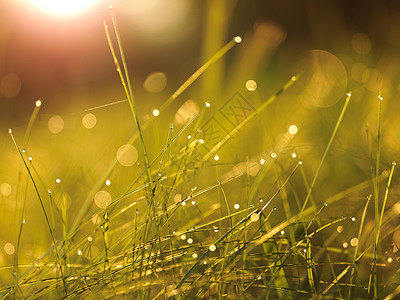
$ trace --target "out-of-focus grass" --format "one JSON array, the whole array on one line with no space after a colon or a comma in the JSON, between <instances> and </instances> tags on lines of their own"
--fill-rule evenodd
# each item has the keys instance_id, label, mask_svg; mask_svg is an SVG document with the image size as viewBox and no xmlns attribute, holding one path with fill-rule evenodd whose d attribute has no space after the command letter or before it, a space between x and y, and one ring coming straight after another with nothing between
<instances>
[{"instance_id":1,"label":"out-of-focus grass","mask_svg":"<svg viewBox=\"0 0 400 300\"><path fill-rule=\"evenodd\" d=\"M400 229L397 223L399 212L397 197L398 185L391 140L384 135L392 129L382 120L395 119L370 82L365 82L371 89L357 87L349 94L345 67L334 54L320 50L312 51L293 69L301 74L287 74L287 80L271 88L257 68L278 45L283 33L267 22L256 27L254 35L245 37L242 43L232 40L213 55L208 52L218 44L210 38L204 48L206 63L176 90L159 108L160 116L143 116L135 110L134 91L130 85L126 65L112 46L113 36L108 36L116 66L129 100L63 116L64 129L56 134L49 134L37 104L26 130L16 129L12 134L17 150L7 148L3 156L8 171L1 187L3 210L0 214L7 229L3 238L7 242L1 255L0 280L2 297L31 298L203 298L350 298L394 298L398 296L399 272L398 246ZM91 130L76 124L88 113L93 113L98 121ZM232 52L232 73L223 74L227 50ZM274 36L276 44L269 48L263 44L259 34ZM198 85L202 88L192 93L192 100L184 105L185 94ZM210 15L207 33L217 20ZM123 49L123 40L118 37L113 43ZM257 52L257 45L266 47L264 54Z\"/></svg>"}]
</instances>

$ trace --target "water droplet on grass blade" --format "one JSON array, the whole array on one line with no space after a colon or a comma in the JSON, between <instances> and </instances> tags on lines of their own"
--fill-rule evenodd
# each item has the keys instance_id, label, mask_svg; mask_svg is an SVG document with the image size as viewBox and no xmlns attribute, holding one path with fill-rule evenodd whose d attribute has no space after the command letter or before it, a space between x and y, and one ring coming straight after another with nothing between
<instances>
[{"instance_id":1,"label":"water droplet on grass blade","mask_svg":"<svg viewBox=\"0 0 400 300\"><path fill-rule=\"evenodd\" d=\"M297 134L298 130L298 127L297 126L293 124L294 125L290 125L288 129L289 133L292 135L293 135Z\"/></svg>"},{"instance_id":2,"label":"water droplet on grass blade","mask_svg":"<svg viewBox=\"0 0 400 300\"><path fill-rule=\"evenodd\" d=\"M248 91L252 91L251 92L256 90L257 89L257 85L256 81L252 80L248 80L246 83L246 88Z\"/></svg>"},{"instance_id":3,"label":"water droplet on grass blade","mask_svg":"<svg viewBox=\"0 0 400 300\"><path fill-rule=\"evenodd\" d=\"M259 219L259 214L257 213L253 213L250 218L251 221L253 222L257 222Z\"/></svg>"}]
</instances>

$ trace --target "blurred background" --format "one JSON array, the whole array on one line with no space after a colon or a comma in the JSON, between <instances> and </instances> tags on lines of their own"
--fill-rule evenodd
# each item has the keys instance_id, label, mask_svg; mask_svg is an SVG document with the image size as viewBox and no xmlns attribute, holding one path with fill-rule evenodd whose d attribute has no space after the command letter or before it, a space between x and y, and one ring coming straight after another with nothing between
<instances>
[{"instance_id":1,"label":"blurred background","mask_svg":"<svg viewBox=\"0 0 400 300\"><path fill-rule=\"evenodd\" d=\"M176 195L187 195L194 186L205 187L220 177L228 177L246 170L246 163L260 163L254 170L253 175L275 154L284 175L293 169L293 153L304 161L306 173L311 181L343 105L346 92L352 91L353 96L338 134L321 172L315 196L317 203L322 203L326 197L371 178L371 161L368 148L367 130L373 151L376 147L377 101L380 92L384 99L382 113L382 170L387 172L400 150L399 94L400 88L400 1L320 1L291 0L277 1L203 0L159 0L95 1L82 10L71 14L62 14L47 10L32 0L0 0L0 212L3 228L0 232L0 264L10 263L16 232L5 228L16 228L26 198L25 221L35 223L24 232L25 250L23 254L26 260L39 257L49 245L49 236L35 195L22 169L20 160L8 132L11 127L17 141L31 156L43 184L40 189L50 188L55 194L55 200L68 199L68 224L79 224L75 215L98 180L102 180L109 164L116 158L119 164L106 176L111 183L98 187L102 192L87 208L85 213L94 212L131 188L132 182L141 172L136 163L142 161L139 144L125 146L136 129L104 32L103 20L113 29L108 7L111 3L116 15L132 83L140 123L153 122L143 133L151 161L165 146L170 122L179 130L188 119L202 110L206 101L212 105L202 120L203 128L215 121L224 136L284 85L293 75L301 74L299 80L250 123L194 177L188 178L186 184L177 188ZM240 36L243 40L214 64L164 111L158 116L155 112L178 87L206 61L235 36ZM372 191L362 191L326 216L360 215L366 197ZM241 184L230 186L232 206L246 198L246 177ZM24 135L38 98L41 106L29 140ZM275 183L274 171L258 193L259 197L268 194ZM388 207L394 207L399 191L396 175ZM355 235L349 229L347 236L336 238L339 246ZM202 158L213 143L200 132L205 141L205 150L199 154ZM392 243L400 243L399 235L387 242L387 252ZM297 189L301 199L307 193L303 186ZM28 233L40 230L44 233L30 238ZM205 207L210 207L212 200L204 199ZM294 212L298 208L292 198Z\"/></svg>"}]
</instances>

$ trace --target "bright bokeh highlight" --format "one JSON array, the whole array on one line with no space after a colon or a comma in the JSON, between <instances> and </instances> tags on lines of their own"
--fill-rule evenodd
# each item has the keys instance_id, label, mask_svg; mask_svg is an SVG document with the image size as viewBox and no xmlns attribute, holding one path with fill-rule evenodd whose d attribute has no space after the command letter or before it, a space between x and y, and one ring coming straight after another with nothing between
<instances>
[{"instance_id":1,"label":"bright bokeh highlight","mask_svg":"<svg viewBox=\"0 0 400 300\"><path fill-rule=\"evenodd\" d=\"M10 255L14 254L15 250L15 249L14 245L10 243L6 243L4 246L4 251L9 255Z\"/></svg>"},{"instance_id":2,"label":"bright bokeh highlight","mask_svg":"<svg viewBox=\"0 0 400 300\"><path fill-rule=\"evenodd\" d=\"M12 189L11 185L5 182L0 185L0 192L3 196L7 197L11 195Z\"/></svg>"},{"instance_id":3,"label":"bright bokeh highlight","mask_svg":"<svg viewBox=\"0 0 400 300\"><path fill-rule=\"evenodd\" d=\"M117 154L117 159L119 163L123 166L128 167L133 166L137 161L138 157L138 153L135 147L129 144L125 144L118 149Z\"/></svg>"},{"instance_id":4,"label":"bright bokeh highlight","mask_svg":"<svg viewBox=\"0 0 400 300\"><path fill-rule=\"evenodd\" d=\"M82 123L85 128L89 129L93 128L96 124L97 120L95 115L90 113L88 114L86 114L82 119Z\"/></svg>"},{"instance_id":5,"label":"bright bokeh highlight","mask_svg":"<svg viewBox=\"0 0 400 300\"><path fill-rule=\"evenodd\" d=\"M56 134L61 132L64 128L64 121L62 117L58 115L55 115L50 118L48 122L48 128L51 133Z\"/></svg>"},{"instance_id":6,"label":"bright bokeh highlight","mask_svg":"<svg viewBox=\"0 0 400 300\"><path fill-rule=\"evenodd\" d=\"M144 89L152 93L157 93L162 92L165 88L167 84L167 78L164 72L155 72L150 74L149 74L144 83Z\"/></svg>"},{"instance_id":7,"label":"bright bokeh highlight","mask_svg":"<svg viewBox=\"0 0 400 300\"><path fill-rule=\"evenodd\" d=\"M94 201L97 207L101 208L105 208L110 204L112 200L111 195L107 192L102 190L97 192L94 197Z\"/></svg>"}]
</instances>

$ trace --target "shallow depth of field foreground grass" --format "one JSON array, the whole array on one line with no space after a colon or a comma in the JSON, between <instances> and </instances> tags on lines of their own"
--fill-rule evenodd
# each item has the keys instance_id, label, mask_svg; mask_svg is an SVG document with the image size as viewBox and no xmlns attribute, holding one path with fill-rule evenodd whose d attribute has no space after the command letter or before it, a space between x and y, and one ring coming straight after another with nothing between
<instances>
[{"instance_id":1,"label":"shallow depth of field foreground grass","mask_svg":"<svg viewBox=\"0 0 400 300\"><path fill-rule=\"evenodd\" d=\"M29 105L32 112L23 125L9 124L9 132L1 132L0 200L2 220L0 266L0 294L2 298L85 299L195 299L200 298L267 299L394 299L400 295L400 228L399 173L395 162L399 155L399 120L395 102L399 71L389 63L380 71L356 62L351 56L318 49L308 50L292 59L293 67L283 66L283 58L270 61L286 38L284 30L274 23L257 22L252 32L224 39L220 45L211 38L221 24L210 16L206 24L203 57L199 65L189 67L190 72L183 81L170 83L171 89L161 102L153 101L135 82L125 45L129 40L129 30L118 23L118 15L111 7L104 24L104 38L109 48L109 63L115 65L115 76L121 84L115 100L98 102L81 110L44 114L47 99L33 99ZM144 89L156 90L165 84L162 72L145 79ZM360 34L348 42L360 55L368 45L368 36ZM222 8L210 2L207 7L211 12Z\"/></svg>"}]
</instances>

